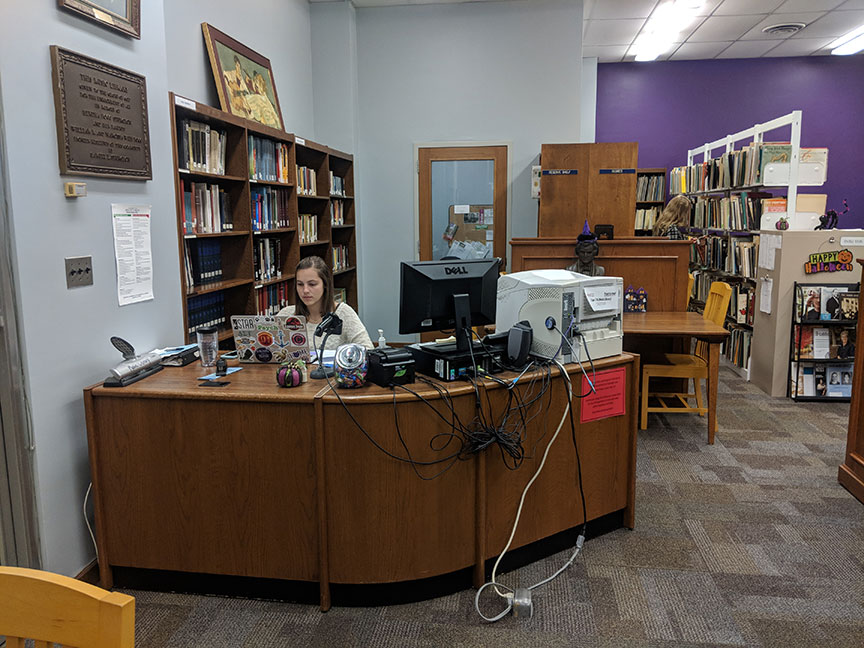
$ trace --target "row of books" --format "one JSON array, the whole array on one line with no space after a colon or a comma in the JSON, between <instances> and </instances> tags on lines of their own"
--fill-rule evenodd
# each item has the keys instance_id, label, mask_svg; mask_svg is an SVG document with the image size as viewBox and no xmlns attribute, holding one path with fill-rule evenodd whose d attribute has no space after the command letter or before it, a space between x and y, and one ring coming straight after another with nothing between
<instances>
[{"instance_id":1,"label":"row of books","mask_svg":"<svg viewBox=\"0 0 864 648\"><path fill-rule=\"evenodd\" d=\"M291 292L291 283L286 281L265 286L256 286L256 312L260 315L274 315L289 304L288 299Z\"/></svg>"},{"instance_id":2,"label":"row of books","mask_svg":"<svg viewBox=\"0 0 864 648\"><path fill-rule=\"evenodd\" d=\"M351 266L348 246L344 244L338 244L333 246L332 251L333 263L332 268L334 272L337 272L345 269Z\"/></svg>"},{"instance_id":3,"label":"row of books","mask_svg":"<svg viewBox=\"0 0 864 648\"><path fill-rule=\"evenodd\" d=\"M233 221L228 194L219 185L200 182L189 182L181 179L181 184L183 195L182 213L184 232L185 236L204 233L216 233L233 230Z\"/></svg>"},{"instance_id":4,"label":"row of books","mask_svg":"<svg viewBox=\"0 0 864 648\"><path fill-rule=\"evenodd\" d=\"M642 209L636 209L635 226L635 230L649 230L653 229L654 225L662 210L659 206Z\"/></svg>"},{"instance_id":5,"label":"row of books","mask_svg":"<svg viewBox=\"0 0 864 648\"><path fill-rule=\"evenodd\" d=\"M330 202L331 224L340 226L345 224L345 205L344 201L339 200L335 200Z\"/></svg>"},{"instance_id":6,"label":"row of books","mask_svg":"<svg viewBox=\"0 0 864 648\"><path fill-rule=\"evenodd\" d=\"M223 280L223 276L221 250L221 244L219 240L213 239L198 239L185 242L184 259L187 289Z\"/></svg>"},{"instance_id":7,"label":"row of books","mask_svg":"<svg viewBox=\"0 0 864 648\"><path fill-rule=\"evenodd\" d=\"M314 214L300 214L298 218L298 224L299 242L302 244L316 242L318 239L318 217Z\"/></svg>"},{"instance_id":8,"label":"row of books","mask_svg":"<svg viewBox=\"0 0 864 648\"><path fill-rule=\"evenodd\" d=\"M665 197L665 175L642 175L637 177L637 190L636 201L664 201Z\"/></svg>"},{"instance_id":9,"label":"row of books","mask_svg":"<svg viewBox=\"0 0 864 648\"><path fill-rule=\"evenodd\" d=\"M787 143L752 143L740 149L725 153L716 158L692 165L673 168L670 174L670 181L673 193L685 193L716 190L765 184L768 179L764 171L768 165L780 163L789 163L791 158L791 145ZM799 153L799 163L817 163L827 165L827 148L800 148Z\"/></svg>"},{"instance_id":10,"label":"row of books","mask_svg":"<svg viewBox=\"0 0 864 648\"><path fill-rule=\"evenodd\" d=\"M297 191L298 195L317 195L317 177L316 170L312 168L297 165L296 169L297 177Z\"/></svg>"},{"instance_id":11,"label":"row of books","mask_svg":"<svg viewBox=\"0 0 864 648\"><path fill-rule=\"evenodd\" d=\"M224 295L221 291L195 296L189 298L187 304L187 320L188 324L187 333L192 335L201 328L213 326L224 328L227 322L224 305Z\"/></svg>"},{"instance_id":12,"label":"row of books","mask_svg":"<svg viewBox=\"0 0 864 648\"><path fill-rule=\"evenodd\" d=\"M290 226L290 213L291 207L290 190L276 187L250 187L251 213L253 231L263 231L281 228L286 228Z\"/></svg>"},{"instance_id":13,"label":"row of books","mask_svg":"<svg viewBox=\"0 0 864 648\"><path fill-rule=\"evenodd\" d=\"M281 250L281 242L279 238L273 237L259 237L255 239L254 248L253 260L254 272L254 277L256 281L269 281L281 277L282 273Z\"/></svg>"},{"instance_id":14,"label":"row of books","mask_svg":"<svg viewBox=\"0 0 864 648\"><path fill-rule=\"evenodd\" d=\"M329 171L330 185L330 196L346 196L345 183L344 178L334 174L334 171Z\"/></svg>"},{"instance_id":15,"label":"row of books","mask_svg":"<svg viewBox=\"0 0 864 648\"><path fill-rule=\"evenodd\" d=\"M793 362L791 365L790 394L793 398L810 396L814 397L847 398L851 397L852 382L854 371L854 364L812 364L805 362Z\"/></svg>"},{"instance_id":16,"label":"row of books","mask_svg":"<svg viewBox=\"0 0 864 648\"><path fill-rule=\"evenodd\" d=\"M855 351L856 335L855 327L829 327L801 324L795 324L793 328L792 347L792 360L809 359L819 360L824 359L853 360Z\"/></svg>"},{"instance_id":17,"label":"row of books","mask_svg":"<svg viewBox=\"0 0 864 648\"><path fill-rule=\"evenodd\" d=\"M708 237L699 237L691 248L691 263L706 269L721 271L730 274L750 278L755 278L757 265L759 237L755 235L752 240L738 240L730 238L706 236Z\"/></svg>"},{"instance_id":18,"label":"row of books","mask_svg":"<svg viewBox=\"0 0 864 648\"><path fill-rule=\"evenodd\" d=\"M288 144L252 135L248 135L248 152L249 178L253 180L273 182L289 182L289 156L290 148Z\"/></svg>"},{"instance_id":19,"label":"row of books","mask_svg":"<svg viewBox=\"0 0 864 648\"><path fill-rule=\"evenodd\" d=\"M858 319L859 292L857 284L845 285L822 286L810 284L796 284L795 309L797 321L853 321Z\"/></svg>"},{"instance_id":20,"label":"row of books","mask_svg":"<svg viewBox=\"0 0 864 648\"><path fill-rule=\"evenodd\" d=\"M752 331L746 329L733 326L730 330L730 337L725 343L724 353L727 360L734 365L743 369L748 369L750 354L750 349L752 341Z\"/></svg>"},{"instance_id":21,"label":"row of books","mask_svg":"<svg viewBox=\"0 0 864 648\"><path fill-rule=\"evenodd\" d=\"M734 322L738 324L744 324L752 326L754 321L755 289L751 284L745 283L733 283L729 286L733 289L730 301L728 317Z\"/></svg>"},{"instance_id":22,"label":"row of books","mask_svg":"<svg viewBox=\"0 0 864 648\"><path fill-rule=\"evenodd\" d=\"M178 150L179 168L191 171L225 175L226 132L204 123L188 119L182 119L179 125Z\"/></svg>"},{"instance_id":23,"label":"row of books","mask_svg":"<svg viewBox=\"0 0 864 648\"><path fill-rule=\"evenodd\" d=\"M733 230L750 230L759 229L763 210L763 199L770 198L771 195L763 192L749 192L727 197L698 197L693 210L692 223L693 227Z\"/></svg>"},{"instance_id":24,"label":"row of books","mask_svg":"<svg viewBox=\"0 0 864 648\"><path fill-rule=\"evenodd\" d=\"M347 301L347 292L345 288L334 288L334 301L336 305L343 303Z\"/></svg>"}]
</instances>

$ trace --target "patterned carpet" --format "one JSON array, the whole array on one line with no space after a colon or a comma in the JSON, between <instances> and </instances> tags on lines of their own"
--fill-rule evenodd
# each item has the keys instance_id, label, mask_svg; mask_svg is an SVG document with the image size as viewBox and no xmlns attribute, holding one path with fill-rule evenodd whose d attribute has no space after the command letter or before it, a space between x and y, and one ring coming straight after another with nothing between
<instances>
[{"instance_id":1,"label":"patterned carpet","mask_svg":"<svg viewBox=\"0 0 864 648\"><path fill-rule=\"evenodd\" d=\"M843 458L849 407L845 404L799 403L769 397L723 368L718 411L720 427L714 447L705 445L705 420L692 415L650 416L648 431L640 432L637 465L636 530L618 530L588 541L573 567L553 582L534 592L534 616L488 624L475 615L473 589L421 603L371 608L335 608L323 615L315 606L256 600L125 590L137 598L136 644L137 648L314 646L435 647L535 647L799 646L864 647L864 507L836 482L837 469ZM502 577L505 583L533 583L552 573L571 555L568 550Z\"/></svg>"}]
</instances>

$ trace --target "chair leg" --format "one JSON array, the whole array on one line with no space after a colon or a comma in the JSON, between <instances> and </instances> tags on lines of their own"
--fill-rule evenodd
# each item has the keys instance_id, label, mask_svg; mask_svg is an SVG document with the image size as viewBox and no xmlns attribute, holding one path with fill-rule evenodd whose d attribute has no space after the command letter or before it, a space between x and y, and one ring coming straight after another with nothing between
<instances>
[{"instance_id":1,"label":"chair leg","mask_svg":"<svg viewBox=\"0 0 864 648\"><path fill-rule=\"evenodd\" d=\"M641 410L640 423L640 430L647 430L647 418L648 414L647 410L648 406L649 384L650 378L649 374L643 369L642 378Z\"/></svg>"},{"instance_id":2,"label":"chair leg","mask_svg":"<svg viewBox=\"0 0 864 648\"><path fill-rule=\"evenodd\" d=\"M701 389L701 380L695 377L693 378L695 397L698 408L703 408L703 401ZM700 412L697 414L701 417L705 416L705 412Z\"/></svg>"}]
</instances>

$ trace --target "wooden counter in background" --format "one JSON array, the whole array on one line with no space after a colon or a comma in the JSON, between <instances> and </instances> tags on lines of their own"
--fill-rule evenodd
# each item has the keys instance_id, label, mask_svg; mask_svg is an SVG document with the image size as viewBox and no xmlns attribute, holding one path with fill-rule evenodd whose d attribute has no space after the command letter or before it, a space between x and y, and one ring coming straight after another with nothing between
<instances>
[{"instance_id":1,"label":"wooden counter in background","mask_svg":"<svg viewBox=\"0 0 864 648\"><path fill-rule=\"evenodd\" d=\"M383 450L420 461L436 459L429 442L443 442L451 418L440 393L424 383L409 385L442 415L438 417L412 393L367 385L363 389L331 391L325 381L312 381L292 390L277 387L273 365L249 365L227 377L228 387L201 388L196 378L206 372L197 364L164 370L126 388L89 387L84 393L102 587L111 588L115 567L319 582L322 609L330 608L330 583L372 584L411 581L473 568L475 585L484 582L486 560L500 553L508 537L522 489L532 475L564 410L566 392L557 370L553 370L549 395L539 403L543 412L530 420L525 436L526 459L518 470L506 469L496 448L458 460L437 479L421 480L411 465L386 456L353 424L339 398ZM573 401L589 521L614 513L630 528L634 521L638 357L627 354L595 361L596 370L624 367L626 414L579 425L581 400ZM528 494L513 549L581 525L582 518L574 450L566 421L542 472ZM475 390L466 382L446 384L454 410L465 424L474 417ZM509 392L487 380L480 386L482 402L503 413ZM579 366L567 365L576 392L583 388ZM418 466L420 473L429 478L445 466ZM530 374L515 389L526 389Z\"/></svg>"},{"instance_id":2,"label":"wooden counter in background","mask_svg":"<svg viewBox=\"0 0 864 648\"><path fill-rule=\"evenodd\" d=\"M634 237L599 241L601 250L595 262L605 268L606 276L622 276L624 287L645 288L648 296L648 309L654 311L686 311L688 302L687 287L691 243L687 241L648 237ZM565 268L575 261L574 249L578 239L574 238L516 238L511 240L511 272L542 269Z\"/></svg>"},{"instance_id":3,"label":"wooden counter in background","mask_svg":"<svg viewBox=\"0 0 864 648\"><path fill-rule=\"evenodd\" d=\"M838 481L857 498L860 502L864 503L864 318L861 311L862 301L859 294L859 305L856 335L855 368L853 372L853 378L846 451L844 463L840 465L838 472ZM864 259L856 260L862 267L862 273L864 273Z\"/></svg>"}]
</instances>

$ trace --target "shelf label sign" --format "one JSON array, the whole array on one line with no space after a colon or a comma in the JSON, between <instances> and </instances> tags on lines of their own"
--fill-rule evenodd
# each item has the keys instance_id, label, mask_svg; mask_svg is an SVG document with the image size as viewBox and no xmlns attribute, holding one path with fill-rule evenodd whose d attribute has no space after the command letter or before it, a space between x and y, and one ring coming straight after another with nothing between
<instances>
[{"instance_id":1,"label":"shelf label sign","mask_svg":"<svg viewBox=\"0 0 864 648\"><path fill-rule=\"evenodd\" d=\"M636 169L632 168L609 168L607 169L599 169L599 174L636 174Z\"/></svg>"},{"instance_id":2,"label":"shelf label sign","mask_svg":"<svg viewBox=\"0 0 864 648\"><path fill-rule=\"evenodd\" d=\"M578 169L542 169L542 175L560 176L573 175L578 175Z\"/></svg>"},{"instance_id":3,"label":"shelf label sign","mask_svg":"<svg viewBox=\"0 0 864 648\"><path fill-rule=\"evenodd\" d=\"M856 237L850 236L848 237L841 237L840 244L844 246L864 246L864 237Z\"/></svg>"},{"instance_id":4,"label":"shelf label sign","mask_svg":"<svg viewBox=\"0 0 864 648\"><path fill-rule=\"evenodd\" d=\"M809 255L808 261L804 263L804 268L805 274L810 274L826 272L853 271L853 255L849 249L843 249L834 251L813 253Z\"/></svg>"},{"instance_id":5,"label":"shelf label sign","mask_svg":"<svg viewBox=\"0 0 864 648\"><path fill-rule=\"evenodd\" d=\"M620 367L614 369L598 372L593 376L594 392L589 394L581 400L580 422L584 423L622 415L626 414L625 399L625 390L626 368ZM582 387L582 393L588 393L590 389L589 376L583 374Z\"/></svg>"}]
</instances>

